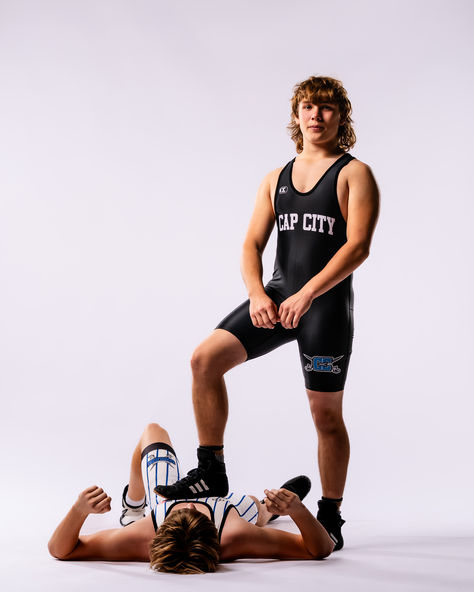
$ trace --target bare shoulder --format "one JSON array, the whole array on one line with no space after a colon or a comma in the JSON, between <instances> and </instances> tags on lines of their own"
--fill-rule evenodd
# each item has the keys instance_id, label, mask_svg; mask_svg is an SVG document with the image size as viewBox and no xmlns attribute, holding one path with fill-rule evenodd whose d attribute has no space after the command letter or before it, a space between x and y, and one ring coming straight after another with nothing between
<instances>
[{"instance_id":1,"label":"bare shoulder","mask_svg":"<svg viewBox=\"0 0 474 592\"><path fill-rule=\"evenodd\" d=\"M241 536L247 536L249 523L239 515L238 511L234 508L232 508L227 516L221 536L220 543L220 558L222 561L235 559L236 545Z\"/></svg>"},{"instance_id":2,"label":"bare shoulder","mask_svg":"<svg viewBox=\"0 0 474 592\"><path fill-rule=\"evenodd\" d=\"M341 169L341 173L344 173L348 178L363 177L373 177L373 173L371 167L367 164L356 158L354 158Z\"/></svg>"},{"instance_id":3,"label":"bare shoulder","mask_svg":"<svg viewBox=\"0 0 474 592\"><path fill-rule=\"evenodd\" d=\"M265 180L267 184L270 195L271 200L273 205L274 198L279 177L284 166L272 170L266 175Z\"/></svg>"},{"instance_id":4,"label":"bare shoulder","mask_svg":"<svg viewBox=\"0 0 474 592\"><path fill-rule=\"evenodd\" d=\"M284 166L281 166L269 172L266 176L271 185L272 185L276 188L277 183L281 172L284 168Z\"/></svg>"}]
</instances>

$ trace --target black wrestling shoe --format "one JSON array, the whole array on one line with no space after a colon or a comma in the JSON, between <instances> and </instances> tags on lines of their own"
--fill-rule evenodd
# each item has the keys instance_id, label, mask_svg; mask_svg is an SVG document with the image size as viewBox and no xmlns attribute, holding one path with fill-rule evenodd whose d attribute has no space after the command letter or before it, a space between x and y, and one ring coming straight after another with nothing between
<instances>
[{"instance_id":1,"label":"black wrestling shoe","mask_svg":"<svg viewBox=\"0 0 474 592\"><path fill-rule=\"evenodd\" d=\"M291 479L287 481L280 487L297 494L301 502L306 496L309 492L311 488L311 480L306 476L302 475ZM269 520L269 522L275 520L281 516L278 514L274 514Z\"/></svg>"},{"instance_id":2,"label":"black wrestling shoe","mask_svg":"<svg viewBox=\"0 0 474 592\"><path fill-rule=\"evenodd\" d=\"M154 488L155 493L167 499L183 499L203 497L223 497L227 495L229 489L227 476L225 470L225 463L217 459L215 453L212 451L199 447L197 451L198 459L198 467L188 472L187 476L172 484L167 486L159 485Z\"/></svg>"},{"instance_id":3,"label":"black wrestling shoe","mask_svg":"<svg viewBox=\"0 0 474 592\"><path fill-rule=\"evenodd\" d=\"M339 510L334 502L329 502L322 500L318 500L318 508L317 519L326 530L331 538L335 543L334 552L343 548L344 540L341 531L342 525L346 522L342 518Z\"/></svg>"}]
</instances>

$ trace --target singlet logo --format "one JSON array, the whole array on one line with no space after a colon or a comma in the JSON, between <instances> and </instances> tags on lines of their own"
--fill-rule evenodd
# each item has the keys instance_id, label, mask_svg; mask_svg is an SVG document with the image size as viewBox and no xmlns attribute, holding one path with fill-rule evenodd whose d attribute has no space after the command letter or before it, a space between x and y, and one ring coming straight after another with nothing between
<instances>
[{"instance_id":1,"label":"singlet logo","mask_svg":"<svg viewBox=\"0 0 474 592\"><path fill-rule=\"evenodd\" d=\"M335 218L325 215L313 213L304 213L301 225L300 216L297 212L278 214L278 227L280 231L292 231L301 227L303 231L306 231L324 233L332 236L334 233Z\"/></svg>"},{"instance_id":2,"label":"singlet logo","mask_svg":"<svg viewBox=\"0 0 474 592\"><path fill-rule=\"evenodd\" d=\"M310 356L303 354L305 358L309 360L309 363L305 365L305 370L309 372L311 371L322 372L329 372L338 374L342 371L340 369L335 363L340 360L345 356L342 355L337 357L327 356Z\"/></svg>"},{"instance_id":3,"label":"singlet logo","mask_svg":"<svg viewBox=\"0 0 474 592\"><path fill-rule=\"evenodd\" d=\"M279 190L279 194L284 194L288 192L288 186L281 186Z\"/></svg>"}]
</instances>

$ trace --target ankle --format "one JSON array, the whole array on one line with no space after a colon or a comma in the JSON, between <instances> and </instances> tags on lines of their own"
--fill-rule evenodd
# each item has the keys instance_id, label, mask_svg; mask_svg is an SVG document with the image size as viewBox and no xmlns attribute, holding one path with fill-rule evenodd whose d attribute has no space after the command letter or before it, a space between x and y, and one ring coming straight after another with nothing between
<instances>
[{"instance_id":1,"label":"ankle","mask_svg":"<svg viewBox=\"0 0 474 592\"><path fill-rule=\"evenodd\" d=\"M142 499L136 500L130 497L127 492L125 498L125 502L129 507L134 508L138 508L142 506L145 502L145 496L142 497Z\"/></svg>"},{"instance_id":2,"label":"ankle","mask_svg":"<svg viewBox=\"0 0 474 592\"><path fill-rule=\"evenodd\" d=\"M321 504L325 509L332 510L339 510L343 500L343 497L337 498L331 498L324 496L322 496L320 502L321 500Z\"/></svg>"},{"instance_id":3,"label":"ankle","mask_svg":"<svg viewBox=\"0 0 474 592\"><path fill-rule=\"evenodd\" d=\"M198 450L198 456L200 451L206 456L211 459L214 460L214 459L220 462L224 462L224 445L199 445Z\"/></svg>"},{"instance_id":4,"label":"ankle","mask_svg":"<svg viewBox=\"0 0 474 592\"><path fill-rule=\"evenodd\" d=\"M197 450L198 462L198 468L206 472L219 473L224 473L225 475L226 470L223 451L223 446L199 446Z\"/></svg>"}]
</instances>

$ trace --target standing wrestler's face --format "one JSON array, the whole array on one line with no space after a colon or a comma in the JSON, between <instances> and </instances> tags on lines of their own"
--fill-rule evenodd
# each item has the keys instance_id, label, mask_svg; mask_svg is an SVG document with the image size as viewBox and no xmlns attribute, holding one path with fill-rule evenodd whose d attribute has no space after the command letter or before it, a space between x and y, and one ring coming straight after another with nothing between
<instances>
[{"instance_id":1,"label":"standing wrestler's face","mask_svg":"<svg viewBox=\"0 0 474 592\"><path fill-rule=\"evenodd\" d=\"M341 123L341 119L339 107L336 103L326 102L312 102L309 98L301 101L298 106L298 115L294 120L299 124L305 142L315 143L319 144L322 143L327 144L333 142L337 143L339 127Z\"/></svg>"}]
</instances>

